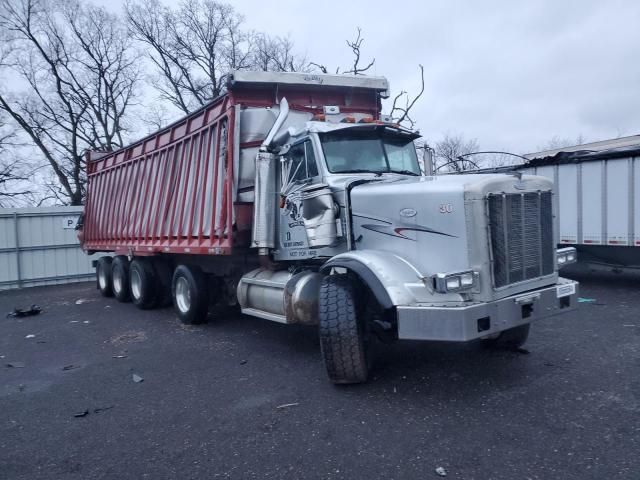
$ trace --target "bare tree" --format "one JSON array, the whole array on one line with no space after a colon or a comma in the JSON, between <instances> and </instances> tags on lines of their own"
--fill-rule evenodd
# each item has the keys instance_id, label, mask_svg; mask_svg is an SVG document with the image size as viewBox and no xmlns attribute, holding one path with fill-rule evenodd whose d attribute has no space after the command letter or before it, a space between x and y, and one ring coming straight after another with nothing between
<instances>
[{"instance_id":1,"label":"bare tree","mask_svg":"<svg viewBox=\"0 0 640 480\"><path fill-rule=\"evenodd\" d=\"M249 68L262 71L290 72L305 71L309 70L309 65L305 57L295 53L293 41L288 37L273 37L260 33L251 33L248 37L250 40L249 44L250 54Z\"/></svg>"},{"instance_id":2,"label":"bare tree","mask_svg":"<svg viewBox=\"0 0 640 480\"><path fill-rule=\"evenodd\" d=\"M15 153L18 146L16 134L15 130L6 124L4 120L0 116L0 208L12 207L20 204L20 200L24 200L33 193L28 185L29 179L31 173L23 161L20 160Z\"/></svg>"},{"instance_id":3,"label":"bare tree","mask_svg":"<svg viewBox=\"0 0 640 480\"><path fill-rule=\"evenodd\" d=\"M413 129L416 123L410 115L412 110L416 103L422 96L425 90L424 67L419 64L421 84L419 92L413 96L403 89L394 97L391 108L390 115L397 123ZM357 37L353 40L346 40L347 45L351 48L353 55L353 64L350 69L344 70L344 74L362 75L372 67L375 63L375 57L365 66L360 66L361 54L362 56L361 48L364 41L360 26L357 29ZM310 61L309 65L316 68L326 74L329 70L326 65ZM336 74L340 73L339 67L334 70Z\"/></svg>"},{"instance_id":4,"label":"bare tree","mask_svg":"<svg viewBox=\"0 0 640 480\"><path fill-rule=\"evenodd\" d=\"M87 149L110 150L122 145L127 110L132 102L138 75L135 60L131 53L126 32L115 17L101 8L71 0L0 0L0 27L8 36L5 52L0 64L7 75L18 77L20 89L16 86L11 92L8 81L0 86L0 110L6 112L39 152L55 174L55 182L52 186L60 202L76 205L82 204L85 188L84 153Z\"/></svg>"},{"instance_id":5,"label":"bare tree","mask_svg":"<svg viewBox=\"0 0 640 480\"><path fill-rule=\"evenodd\" d=\"M544 144L538 147L538 151L552 150L575 146L584 144L586 141L583 135L580 134L573 140L567 137L562 137L555 135Z\"/></svg>"},{"instance_id":6,"label":"bare tree","mask_svg":"<svg viewBox=\"0 0 640 480\"><path fill-rule=\"evenodd\" d=\"M447 133L442 140L435 143L435 165L434 169L436 173L453 172L460 172L479 168L479 164L469 156L464 156L479 150L479 145L476 139L465 139L463 135L459 134L451 134Z\"/></svg>"},{"instance_id":7,"label":"bare tree","mask_svg":"<svg viewBox=\"0 0 640 480\"><path fill-rule=\"evenodd\" d=\"M405 124L412 129L415 127L415 121L410 116L411 111L420 97L423 95L425 89L424 72L424 67L419 64L421 79L421 87L419 92L412 98L409 93L403 90L398 93L394 98L391 109L391 116L396 120L398 124Z\"/></svg>"},{"instance_id":8,"label":"bare tree","mask_svg":"<svg viewBox=\"0 0 640 480\"><path fill-rule=\"evenodd\" d=\"M352 50L353 56L353 65L341 73L345 74L362 75L372 67L375 63L375 57L365 66L360 66L361 54L361 47L364 41L362 34L361 28L357 26L357 37L353 40L346 40L347 46ZM328 74L328 69L325 65L314 62L310 62L309 65L318 69L324 74ZM335 68L335 74L340 74L340 67Z\"/></svg>"},{"instance_id":9,"label":"bare tree","mask_svg":"<svg viewBox=\"0 0 640 480\"><path fill-rule=\"evenodd\" d=\"M187 0L175 8L165 7L157 0L130 0L125 5L126 16L133 36L147 47L148 56L157 73L152 81L162 97L184 113L188 113L224 93L228 76L232 70L260 70L295 71L304 69L307 60L294 54L292 41L288 38L270 37L265 34L242 30L243 19L231 5L213 0Z\"/></svg>"}]
</instances>

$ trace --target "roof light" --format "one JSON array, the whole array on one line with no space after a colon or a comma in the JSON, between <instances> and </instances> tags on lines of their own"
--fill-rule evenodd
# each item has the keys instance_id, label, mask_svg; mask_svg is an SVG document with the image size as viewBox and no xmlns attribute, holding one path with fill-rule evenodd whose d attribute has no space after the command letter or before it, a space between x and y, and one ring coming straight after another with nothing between
<instances>
[{"instance_id":1,"label":"roof light","mask_svg":"<svg viewBox=\"0 0 640 480\"><path fill-rule=\"evenodd\" d=\"M323 106L323 113L326 115L331 115L340 114L340 110L339 106L329 105L325 105L327 106Z\"/></svg>"},{"instance_id":2,"label":"roof light","mask_svg":"<svg viewBox=\"0 0 640 480\"><path fill-rule=\"evenodd\" d=\"M355 118L352 116L346 116L340 121L343 123L355 123Z\"/></svg>"},{"instance_id":3,"label":"roof light","mask_svg":"<svg viewBox=\"0 0 640 480\"><path fill-rule=\"evenodd\" d=\"M374 123L374 121L373 117L367 116L369 117L364 117L360 119L358 123Z\"/></svg>"},{"instance_id":4,"label":"roof light","mask_svg":"<svg viewBox=\"0 0 640 480\"><path fill-rule=\"evenodd\" d=\"M324 114L316 114L312 117L312 121L326 121L326 115Z\"/></svg>"}]
</instances>

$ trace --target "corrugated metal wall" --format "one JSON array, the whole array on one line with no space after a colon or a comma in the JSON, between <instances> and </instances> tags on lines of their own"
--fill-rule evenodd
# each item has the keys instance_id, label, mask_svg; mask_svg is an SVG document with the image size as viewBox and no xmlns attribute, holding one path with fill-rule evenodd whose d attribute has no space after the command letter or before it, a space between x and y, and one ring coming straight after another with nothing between
<instances>
[{"instance_id":1,"label":"corrugated metal wall","mask_svg":"<svg viewBox=\"0 0 640 480\"><path fill-rule=\"evenodd\" d=\"M50 208L0 209L0 290L40 285L56 284L90 280L95 275L90 261L98 256L89 257L80 248L75 229L75 224L83 207L52 207Z\"/></svg>"}]
</instances>

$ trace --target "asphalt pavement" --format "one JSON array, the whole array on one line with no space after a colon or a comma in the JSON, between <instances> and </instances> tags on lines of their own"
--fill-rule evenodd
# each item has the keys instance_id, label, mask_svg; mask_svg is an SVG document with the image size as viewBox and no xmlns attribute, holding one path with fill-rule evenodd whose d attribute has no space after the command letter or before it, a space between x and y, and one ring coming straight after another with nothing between
<instances>
[{"instance_id":1,"label":"asphalt pavement","mask_svg":"<svg viewBox=\"0 0 640 480\"><path fill-rule=\"evenodd\" d=\"M477 344L402 342L378 348L376 366L369 384L337 387L328 382L321 361L315 328L280 325L226 311L204 326L182 326L169 309L145 311L101 297L92 283L42 287L0 293L0 480L9 479L418 479L441 478L435 469L453 479L640 479L640 281L613 275L581 275L583 302L577 311L535 323L525 352L487 351ZM35 303L44 309L40 315L22 318L3 318L6 312Z\"/></svg>"}]
</instances>

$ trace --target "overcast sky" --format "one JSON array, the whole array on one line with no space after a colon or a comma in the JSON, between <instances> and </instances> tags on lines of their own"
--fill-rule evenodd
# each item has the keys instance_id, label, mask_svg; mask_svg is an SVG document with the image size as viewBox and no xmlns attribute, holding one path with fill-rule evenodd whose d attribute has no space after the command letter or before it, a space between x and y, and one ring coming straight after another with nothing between
<instances>
[{"instance_id":1,"label":"overcast sky","mask_svg":"<svg viewBox=\"0 0 640 480\"><path fill-rule=\"evenodd\" d=\"M415 108L416 125L427 139L438 140L446 131L477 139L482 149L503 149L520 153L535 151L554 136L574 139L579 135L590 141L640 133L640 2L636 1L482 1L405 1L399 2L362 0L321 1L279 0L232 0L232 4L245 16L248 27L274 34L289 35L308 59L332 67L349 65L351 53L343 40L353 37L357 26L362 27L364 39L363 50L364 61L375 56L376 62L371 74L384 75L389 79L393 93L401 89L416 92L419 88L418 63L425 66L426 92ZM120 2L94 0L114 8Z\"/></svg>"}]
</instances>

